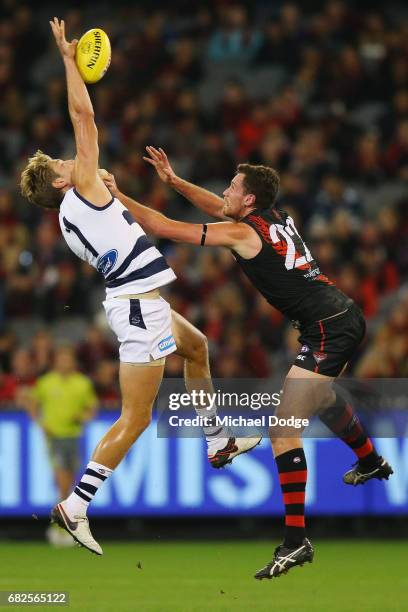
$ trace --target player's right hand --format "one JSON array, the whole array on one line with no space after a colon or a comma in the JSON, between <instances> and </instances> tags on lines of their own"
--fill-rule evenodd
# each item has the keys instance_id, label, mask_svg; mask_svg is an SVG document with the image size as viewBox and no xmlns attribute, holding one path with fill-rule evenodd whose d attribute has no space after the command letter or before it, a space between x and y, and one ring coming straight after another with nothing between
<instances>
[{"instance_id":1,"label":"player's right hand","mask_svg":"<svg viewBox=\"0 0 408 612\"><path fill-rule=\"evenodd\" d=\"M171 183L174 178L176 178L176 175L171 166L168 159L166 154L162 148L157 149L151 146L147 146L146 150L150 156L143 157L144 160L153 166L156 170L161 180L166 183Z\"/></svg>"},{"instance_id":2,"label":"player's right hand","mask_svg":"<svg viewBox=\"0 0 408 612\"><path fill-rule=\"evenodd\" d=\"M72 42L68 42L65 37L65 24L64 20L59 21L55 16L53 20L49 22L57 45L63 58L74 58L78 41L75 38Z\"/></svg>"}]
</instances>

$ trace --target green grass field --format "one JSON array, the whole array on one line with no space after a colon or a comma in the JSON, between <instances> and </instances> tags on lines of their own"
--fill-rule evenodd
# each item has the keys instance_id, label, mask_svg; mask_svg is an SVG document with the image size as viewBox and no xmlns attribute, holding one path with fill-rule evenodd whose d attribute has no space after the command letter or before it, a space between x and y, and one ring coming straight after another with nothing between
<instances>
[{"instance_id":1,"label":"green grass field","mask_svg":"<svg viewBox=\"0 0 408 612\"><path fill-rule=\"evenodd\" d=\"M104 545L104 557L97 557L77 548L57 550L42 544L0 543L0 590L45 591L68 591L70 595L70 607L60 607L66 610L90 611L191 612L245 611L250 612L272 610L280 612L375 612L406 611L408 607L408 562L407 541L346 541L314 542L316 552L314 564L294 569L288 575L269 581L258 582L253 579L253 572L270 560L273 544L257 542L205 542L109 543ZM50 607L36 606L35 610L50 610ZM14 606L7 609L24 609Z\"/></svg>"}]
</instances>

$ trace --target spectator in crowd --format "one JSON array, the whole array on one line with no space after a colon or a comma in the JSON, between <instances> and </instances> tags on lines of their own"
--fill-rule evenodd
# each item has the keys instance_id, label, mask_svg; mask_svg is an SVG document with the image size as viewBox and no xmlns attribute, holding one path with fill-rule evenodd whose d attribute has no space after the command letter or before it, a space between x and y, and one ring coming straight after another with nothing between
<instances>
[{"instance_id":1,"label":"spectator in crowd","mask_svg":"<svg viewBox=\"0 0 408 612\"><path fill-rule=\"evenodd\" d=\"M14 399L18 406L19 405L24 394L35 384L36 378L36 374L35 365L31 358L30 351L26 348L21 347L16 349L12 355L10 379L14 386Z\"/></svg>"},{"instance_id":2,"label":"spectator in crowd","mask_svg":"<svg viewBox=\"0 0 408 612\"><path fill-rule=\"evenodd\" d=\"M118 379L118 365L117 360L102 359L97 365L93 377L94 386L100 406L104 408L118 408L121 402L121 398Z\"/></svg>"},{"instance_id":3,"label":"spectator in crowd","mask_svg":"<svg viewBox=\"0 0 408 612\"><path fill-rule=\"evenodd\" d=\"M92 325L87 328L83 342L80 343L77 348L77 356L82 368L87 372L94 372L96 367L103 361L108 360L114 360L117 356L117 352L114 348L113 344L107 339L100 328L96 325Z\"/></svg>"},{"instance_id":4,"label":"spectator in crowd","mask_svg":"<svg viewBox=\"0 0 408 612\"><path fill-rule=\"evenodd\" d=\"M30 351L31 359L35 366L37 376L44 374L51 369L55 349L52 335L46 329L42 328L35 333L31 342Z\"/></svg>"},{"instance_id":5,"label":"spectator in crowd","mask_svg":"<svg viewBox=\"0 0 408 612\"><path fill-rule=\"evenodd\" d=\"M16 393L16 381L10 374L6 374L3 370L0 369L0 409L3 408L14 407L15 403Z\"/></svg>"},{"instance_id":6,"label":"spectator in crowd","mask_svg":"<svg viewBox=\"0 0 408 612\"><path fill-rule=\"evenodd\" d=\"M248 63L253 59L260 47L262 42L262 37L259 30L250 26L248 16L244 5L233 4L229 6L221 6L219 11L220 17L220 22L218 26L210 37L208 44L207 54L210 61L217 63L230 61L240 65L243 63Z\"/></svg>"},{"instance_id":7,"label":"spectator in crowd","mask_svg":"<svg viewBox=\"0 0 408 612\"><path fill-rule=\"evenodd\" d=\"M408 373L408 293L406 290L392 310L390 315L386 321L382 324L375 334L371 344L356 367L356 375L362 377L367 378L386 377L384 378L402 377L406 377Z\"/></svg>"},{"instance_id":8,"label":"spectator in crowd","mask_svg":"<svg viewBox=\"0 0 408 612\"><path fill-rule=\"evenodd\" d=\"M334 174L330 174L323 177L321 184L321 188L316 197L316 205L314 209L314 216L323 218L326 222L330 223L334 218L338 211L344 211L349 213L357 225L363 215L362 204L357 192L351 188L347 188L343 180L340 176Z\"/></svg>"}]
</instances>

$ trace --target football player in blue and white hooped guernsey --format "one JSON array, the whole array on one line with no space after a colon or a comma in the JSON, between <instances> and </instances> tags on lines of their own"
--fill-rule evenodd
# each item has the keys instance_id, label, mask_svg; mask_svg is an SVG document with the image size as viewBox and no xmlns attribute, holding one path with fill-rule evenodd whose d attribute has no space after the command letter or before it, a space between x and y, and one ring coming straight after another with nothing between
<instances>
[{"instance_id":1,"label":"football player in blue and white hooped guernsey","mask_svg":"<svg viewBox=\"0 0 408 612\"><path fill-rule=\"evenodd\" d=\"M121 201L112 196L101 177L108 172L98 170L98 138L91 101L75 62L76 41L66 42L64 22L55 18L50 24L66 70L69 112L74 129L77 155L74 160L54 160L39 150L30 160L21 177L22 194L31 202L46 208L57 209L62 233L70 249L80 258L94 267L104 276L106 287L105 308L109 324L120 342L120 382L122 397L122 413L97 446L84 474L70 496L56 505L52 512L52 519L65 529L82 545L97 554L102 554L102 549L92 536L86 514L88 506L101 484L106 480L150 422L153 403L162 380L166 355L176 352L185 359L185 377L188 390L196 389L198 380L203 391L212 392L206 337L177 313L171 311L169 304L161 297L159 289L175 279L175 274ZM216 406L209 410L205 405L197 409L198 414L209 418L208 426L204 427L211 464L220 468L238 455L256 446L261 438L236 439L215 423Z\"/></svg>"}]
</instances>

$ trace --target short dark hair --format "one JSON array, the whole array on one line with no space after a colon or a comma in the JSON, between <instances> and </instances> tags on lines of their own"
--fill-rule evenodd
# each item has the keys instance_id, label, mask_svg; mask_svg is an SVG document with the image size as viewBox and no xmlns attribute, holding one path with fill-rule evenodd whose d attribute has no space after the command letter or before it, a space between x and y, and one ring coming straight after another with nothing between
<instances>
[{"instance_id":1,"label":"short dark hair","mask_svg":"<svg viewBox=\"0 0 408 612\"><path fill-rule=\"evenodd\" d=\"M256 196L256 200L255 204L257 208L263 209L267 209L275 205L280 183L280 179L277 171L270 167L261 165L239 164L236 172L244 174L244 179L243 184L246 191Z\"/></svg>"}]
</instances>

